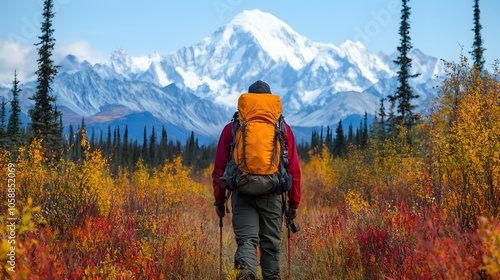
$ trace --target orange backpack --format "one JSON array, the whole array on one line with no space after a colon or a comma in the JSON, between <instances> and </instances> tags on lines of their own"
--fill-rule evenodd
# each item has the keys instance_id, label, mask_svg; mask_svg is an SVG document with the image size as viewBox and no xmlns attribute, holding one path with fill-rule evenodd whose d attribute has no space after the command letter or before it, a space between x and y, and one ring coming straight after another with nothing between
<instances>
[{"instance_id":1,"label":"orange backpack","mask_svg":"<svg viewBox=\"0 0 500 280\"><path fill-rule=\"evenodd\" d=\"M238 100L238 109L233 118L233 139L231 153L225 172L221 180L226 189L232 190L236 189L240 192L253 195L259 195L274 192L281 192L288 191L291 186L291 176L287 173L288 163L288 156L286 144L284 140L286 126L282 114L282 103L279 95L250 93L243 93Z\"/></svg>"}]
</instances>

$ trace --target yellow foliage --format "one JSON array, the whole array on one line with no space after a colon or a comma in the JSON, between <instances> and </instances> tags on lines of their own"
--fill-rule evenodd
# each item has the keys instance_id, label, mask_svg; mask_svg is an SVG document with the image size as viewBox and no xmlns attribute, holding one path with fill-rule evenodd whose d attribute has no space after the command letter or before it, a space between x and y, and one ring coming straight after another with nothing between
<instances>
[{"instance_id":1,"label":"yellow foliage","mask_svg":"<svg viewBox=\"0 0 500 280\"><path fill-rule=\"evenodd\" d=\"M22 146L18 149L19 155L16 162L16 181L19 188L19 196L25 199L30 196L36 199L38 203L40 198L44 197L44 192L43 188L44 184L48 180L49 174L47 171L47 166L44 165L44 151L42 147L42 140L34 139L28 147Z\"/></svg>"},{"instance_id":2,"label":"yellow foliage","mask_svg":"<svg viewBox=\"0 0 500 280\"><path fill-rule=\"evenodd\" d=\"M407 132L404 128L400 128L400 137L387 139L378 143L371 143L367 150L350 147L348 155L344 157L333 157L325 146L320 155L310 153L310 161L303 166L302 178L306 185L303 189L304 194L308 194L310 188L322 199L333 200L342 199L353 208L356 212L360 210L362 206L377 202L382 205L408 199L403 197L404 193L419 194L422 198L428 194L423 186L424 176L424 162L421 157L415 156L417 148L411 146L405 139ZM418 127L414 129L418 131Z\"/></svg>"},{"instance_id":3,"label":"yellow foliage","mask_svg":"<svg viewBox=\"0 0 500 280\"><path fill-rule=\"evenodd\" d=\"M307 179L312 181L324 183L325 187L332 186L333 180L332 168L331 167L333 163L333 157L326 146L324 146L320 154L315 154L311 151L309 152L310 160L308 164L303 168L302 172Z\"/></svg>"},{"instance_id":4,"label":"yellow foliage","mask_svg":"<svg viewBox=\"0 0 500 280\"><path fill-rule=\"evenodd\" d=\"M21 200L30 200L33 196L34 203L45 209L44 216L52 225L57 224L62 229L71 225L78 224L79 220L90 214L95 214L98 210L102 215L110 214L114 199L121 197L115 195L113 188L113 181L106 160L102 158L100 151L89 152L88 145L84 147L84 156L82 162L67 161L63 159L50 161L44 158L45 153L40 140L34 139L31 144L19 148L18 156L15 163L16 173L16 197Z\"/></svg>"},{"instance_id":5,"label":"yellow foliage","mask_svg":"<svg viewBox=\"0 0 500 280\"><path fill-rule=\"evenodd\" d=\"M345 194L344 198L346 202L350 207L352 211L352 212L356 213L360 212L363 208L369 207L369 203L364 199L363 199L361 195L355 191L352 190Z\"/></svg>"},{"instance_id":6,"label":"yellow foliage","mask_svg":"<svg viewBox=\"0 0 500 280\"><path fill-rule=\"evenodd\" d=\"M119 212L124 210L124 206L126 202L125 199L131 185L130 178L130 172L127 170L119 168L118 172L117 177L114 181L113 195L112 200L112 209Z\"/></svg>"},{"instance_id":7,"label":"yellow foliage","mask_svg":"<svg viewBox=\"0 0 500 280\"><path fill-rule=\"evenodd\" d=\"M500 276L500 224L497 220L492 222L484 217L479 217L480 225L479 234L484 247L485 251L482 257L483 265L482 269L484 269L488 275L495 278Z\"/></svg>"},{"instance_id":8,"label":"yellow foliage","mask_svg":"<svg viewBox=\"0 0 500 280\"><path fill-rule=\"evenodd\" d=\"M29 197L20 212L16 207L12 212L10 211L5 215L0 215L0 219L2 222L0 224L0 261L2 264L2 269L0 270L2 274L6 273L15 279L20 278L24 280L29 273L29 266L30 256L26 253L30 246L39 242L35 239L31 238L26 238L25 233L37 231L35 223L43 223L43 221L37 221L33 219L36 215L38 218L41 210L40 206L33 206L33 200Z\"/></svg>"},{"instance_id":9,"label":"yellow foliage","mask_svg":"<svg viewBox=\"0 0 500 280\"><path fill-rule=\"evenodd\" d=\"M91 193L95 193L98 197L98 205L100 213L107 216L110 213L111 207L115 199L118 198L114 192L113 185L113 181L110 175L108 164L105 159L103 159L100 150L95 150L97 151L87 153L85 159L82 164L81 177L80 179L81 183L87 185Z\"/></svg>"},{"instance_id":10,"label":"yellow foliage","mask_svg":"<svg viewBox=\"0 0 500 280\"><path fill-rule=\"evenodd\" d=\"M498 215L497 207L500 190L500 130L500 84L494 76L477 72L468 68L465 59L459 65L449 64L449 77L441 88L441 92L434 105L433 111L429 118L430 122L426 128L429 141L429 157L431 161L431 169L436 176L434 180L440 183L441 193L447 195L442 197L444 204L460 218L462 226L469 226L474 223L476 214L493 215Z\"/></svg>"},{"instance_id":11,"label":"yellow foliage","mask_svg":"<svg viewBox=\"0 0 500 280\"><path fill-rule=\"evenodd\" d=\"M191 171L190 168L183 166L181 157L176 157L172 162L168 162L156 168L151 176L147 165L146 167L140 159L137 165L137 169L133 174L133 182L138 192L138 196L145 201L147 209L149 204L154 208L148 210L158 212L170 209L175 205L186 203L192 203L196 197L203 197L207 195L205 188L201 184L196 182L189 177Z\"/></svg>"},{"instance_id":12,"label":"yellow foliage","mask_svg":"<svg viewBox=\"0 0 500 280\"><path fill-rule=\"evenodd\" d=\"M139 197L142 199L145 199L148 189L149 182L150 176L147 168L142 159L139 159L136 165L137 169L136 170L133 174L133 178L132 180L135 185L137 188ZM154 189L152 189L148 191L154 191Z\"/></svg>"}]
</instances>

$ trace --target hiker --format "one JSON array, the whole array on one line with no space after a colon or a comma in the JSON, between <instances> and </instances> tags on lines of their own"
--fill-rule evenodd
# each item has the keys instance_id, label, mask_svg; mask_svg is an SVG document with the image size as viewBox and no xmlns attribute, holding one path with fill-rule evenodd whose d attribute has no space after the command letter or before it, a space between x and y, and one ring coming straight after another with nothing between
<instances>
[{"instance_id":1,"label":"hiker","mask_svg":"<svg viewBox=\"0 0 500 280\"><path fill-rule=\"evenodd\" d=\"M300 202L300 173L299 160L293 133L289 125L283 121L282 134L282 140L287 152L287 172L279 171L278 175L288 174L288 185L285 199L281 192L272 185L277 183L271 178L275 176L252 176L245 172L239 172L231 196L233 230L237 244L237 248L234 258L235 268L239 271L237 279L256 279L257 271L257 248L259 244L261 253L260 262L262 270L263 279L280 279L280 270L279 263L283 213L287 220L293 221L297 214L297 209ZM234 143L240 137L234 137L233 127L237 125L232 121L223 128L218 144L213 173L212 173L216 213L220 218L224 217L227 208L226 191L220 178L225 175L226 170L232 160L238 158L238 155L232 153L245 153L245 149L249 152L250 147L239 148L244 152L237 152L237 148L232 149L232 145L242 145L256 140L258 149L265 146L263 139L245 139L242 144ZM243 93L238 102L238 112L234 115L241 114L243 109L239 107L252 102L256 106L267 106L266 100L277 100L279 104L270 104L269 107L278 108L281 117L281 101L277 95L272 95L269 85L259 80L249 86L248 93ZM249 194L248 188L255 188L270 189L263 194ZM246 103L240 99L248 96L254 99ZM259 129L259 138L263 137L263 129ZM249 159L243 159L244 164L250 165ZM265 166L257 166L258 170ZM250 130L250 125L246 128Z\"/></svg>"}]
</instances>

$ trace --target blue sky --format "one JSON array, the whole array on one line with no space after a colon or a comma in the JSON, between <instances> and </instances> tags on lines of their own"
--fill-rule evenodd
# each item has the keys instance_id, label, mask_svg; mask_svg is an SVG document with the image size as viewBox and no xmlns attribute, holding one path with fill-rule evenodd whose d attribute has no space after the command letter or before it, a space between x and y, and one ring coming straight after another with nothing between
<instances>
[{"instance_id":1,"label":"blue sky","mask_svg":"<svg viewBox=\"0 0 500 280\"><path fill-rule=\"evenodd\" d=\"M56 16L53 20L57 48L63 53L74 52L91 60L106 57L115 49L122 48L131 56L140 56L152 53L169 54L184 46L192 45L230 21L235 15L246 9L258 9L269 12L287 23L300 34L314 41L332 43L338 46L347 40L360 41L373 53L381 51L388 54L396 51L400 38L399 31L401 0L311 0L307 1L289 0L190 0L175 1L155 0L130 1L118 0L54 0ZM411 39L414 47L429 55L455 61L459 61L461 50L469 57L473 38L473 0L413 0L409 2L411 9ZM0 8L0 82L4 71L13 71L5 68L18 64L28 56L39 34L39 26L43 0L1 0ZM481 20L487 67L500 57L500 38L496 30L500 24L500 0L480 0Z\"/></svg>"}]
</instances>

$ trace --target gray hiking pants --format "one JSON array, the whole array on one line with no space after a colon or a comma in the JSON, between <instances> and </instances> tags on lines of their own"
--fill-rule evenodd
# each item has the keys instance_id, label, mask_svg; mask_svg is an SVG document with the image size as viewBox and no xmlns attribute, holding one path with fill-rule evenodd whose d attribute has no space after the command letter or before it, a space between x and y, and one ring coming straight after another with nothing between
<instances>
[{"instance_id":1,"label":"gray hiking pants","mask_svg":"<svg viewBox=\"0 0 500 280\"><path fill-rule=\"evenodd\" d=\"M260 245L260 263L262 270L263 279L280 279L280 270L279 266L281 237L282 229L282 205L280 195L275 193L261 196L250 196L239 193L234 193L232 199L232 206L233 210L232 223L237 245L237 250L235 254L235 267L240 270L240 275L244 275L250 271L255 277L257 274L257 245Z\"/></svg>"}]
</instances>

